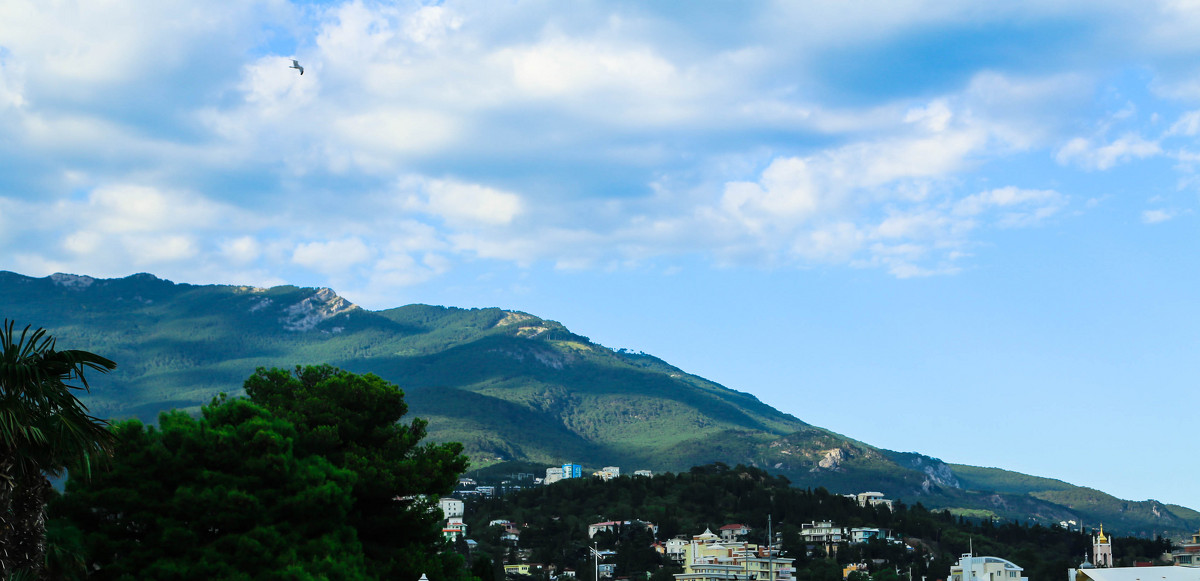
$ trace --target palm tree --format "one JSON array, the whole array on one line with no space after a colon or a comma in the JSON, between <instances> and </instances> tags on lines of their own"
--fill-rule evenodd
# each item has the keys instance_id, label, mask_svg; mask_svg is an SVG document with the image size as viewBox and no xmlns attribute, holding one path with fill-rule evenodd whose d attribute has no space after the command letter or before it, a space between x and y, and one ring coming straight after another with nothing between
<instances>
[{"instance_id":1,"label":"palm tree","mask_svg":"<svg viewBox=\"0 0 1200 581\"><path fill-rule=\"evenodd\" d=\"M105 456L110 449L112 440L105 421L89 415L86 407L75 395L75 390L88 390L85 369L105 373L117 366L113 361L86 351L74 350L56 351L54 338L41 328L31 332L27 325L18 336L14 331L14 323L6 319L0 330L0 580L21 570L36 576L43 565L45 550L45 507L52 489L47 475L61 476L68 467L88 473L93 460Z\"/></svg>"}]
</instances>

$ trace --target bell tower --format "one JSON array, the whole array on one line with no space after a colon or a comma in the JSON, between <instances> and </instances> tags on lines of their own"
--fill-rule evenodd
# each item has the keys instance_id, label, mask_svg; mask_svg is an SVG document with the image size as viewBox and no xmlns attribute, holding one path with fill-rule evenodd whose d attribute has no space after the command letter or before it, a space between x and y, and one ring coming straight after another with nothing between
<instances>
[{"instance_id":1,"label":"bell tower","mask_svg":"<svg viewBox=\"0 0 1200 581\"><path fill-rule=\"evenodd\" d=\"M1112 548L1110 539L1106 536L1103 530L1102 524L1098 535L1093 537L1093 562L1095 567L1100 568L1109 568L1113 566Z\"/></svg>"}]
</instances>

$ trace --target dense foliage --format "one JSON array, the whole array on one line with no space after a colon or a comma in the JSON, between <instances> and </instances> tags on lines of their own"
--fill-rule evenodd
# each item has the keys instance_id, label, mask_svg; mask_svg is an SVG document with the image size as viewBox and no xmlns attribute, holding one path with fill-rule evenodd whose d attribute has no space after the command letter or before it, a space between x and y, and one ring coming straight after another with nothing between
<instances>
[{"instance_id":1,"label":"dense foliage","mask_svg":"<svg viewBox=\"0 0 1200 581\"><path fill-rule=\"evenodd\" d=\"M25 328L17 335L14 322L6 320L0 328L0 580L20 571L24 574L37 575L44 561L46 534L44 507L52 491L47 475L59 476L69 466L86 475L93 460L107 453L110 439L103 420L93 417L75 395L78 390L87 391L86 371L106 372L116 367L113 361L83 350L56 350L56 340L45 330Z\"/></svg>"},{"instance_id":2,"label":"dense foliage","mask_svg":"<svg viewBox=\"0 0 1200 581\"><path fill-rule=\"evenodd\" d=\"M1090 536L1053 527L968 520L921 506L898 504L892 509L859 506L855 501L822 489L797 489L785 479L758 469L720 464L695 467L687 472L648 477L623 477L607 482L592 478L564 480L553 485L521 490L499 498L471 500L467 517L474 530L486 530L493 519L510 519L523 527L519 549L526 550L531 561L576 569L585 580L591 577L588 546L592 541L615 551L618 576L671 571L659 555L646 550L644 537L629 533L643 529L625 526L618 534L587 539L587 524L604 521L648 521L658 524L658 541L678 535L690 536L734 522L753 526L749 541L763 544L767 539L768 515L788 557L795 557L799 581L835 581L842 578L842 564L872 562L872 576L878 581L899 572L914 579L947 579L950 565L973 546L976 554L1004 557L1024 567L1031 580L1061 579L1068 567L1077 565L1091 546ZM802 525L826 519L841 526L891 529L903 544L874 541L857 545L843 544L826 556L821 546L809 547L798 536ZM1122 538L1114 542L1115 555L1121 564L1158 557L1170 546L1165 541ZM517 555L493 533L478 535L479 555L497 561L509 561Z\"/></svg>"},{"instance_id":3,"label":"dense foliage","mask_svg":"<svg viewBox=\"0 0 1200 581\"><path fill-rule=\"evenodd\" d=\"M398 423L407 410L401 390L375 376L354 374L323 365L286 371L261 369L245 382L250 398L217 399L203 409L200 419L179 411L163 413L156 429L133 419L113 426L116 445L112 468L87 481L69 480L66 494L52 506L53 514L81 533L86 565L99 579L319 579L417 578L423 573L444 581L464 576L462 560L445 548L435 510L425 496L448 492L467 465L459 446L423 444L424 422Z\"/></svg>"}]
</instances>

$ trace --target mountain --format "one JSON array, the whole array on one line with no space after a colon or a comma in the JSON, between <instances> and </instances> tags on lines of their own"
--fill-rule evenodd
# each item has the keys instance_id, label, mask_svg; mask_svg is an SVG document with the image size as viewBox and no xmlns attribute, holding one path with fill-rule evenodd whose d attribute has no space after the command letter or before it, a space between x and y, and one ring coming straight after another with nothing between
<instances>
[{"instance_id":1,"label":"mountain","mask_svg":"<svg viewBox=\"0 0 1200 581\"><path fill-rule=\"evenodd\" d=\"M1177 534L1200 527L1200 513L1153 501L1131 502L1062 482L994 469L947 464L928 456L884 450L806 423L752 397L688 373L650 355L606 348L572 332L559 323L516 311L412 305L375 312L360 308L328 289L176 284L145 273L115 280L60 274L38 279L0 270L0 303L5 318L47 328L65 346L93 351L119 362L117 371L96 379L86 402L99 417L155 419L159 411L171 408L196 409L221 392L240 395L242 382L257 368L327 363L359 373L372 372L403 387L412 415L429 419L432 440L462 442L477 469L508 462L550 465L573 461L594 469L605 465L675 471L710 462L759 466L789 478L795 485L848 493L877 489L889 496L978 517L991 516L1048 523L1070 520L1105 524L1108 529L1129 534Z\"/></svg>"}]
</instances>

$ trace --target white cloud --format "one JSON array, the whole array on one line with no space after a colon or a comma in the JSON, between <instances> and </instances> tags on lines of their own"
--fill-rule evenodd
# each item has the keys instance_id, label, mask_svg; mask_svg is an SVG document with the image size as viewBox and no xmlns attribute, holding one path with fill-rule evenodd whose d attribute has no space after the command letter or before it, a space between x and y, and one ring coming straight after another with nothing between
<instances>
[{"instance_id":1,"label":"white cloud","mask_svg":"<svg viewBox=\"0 0 1200 581\"><path fill-rule=\"evenodd\" d=\"M1147 210L1142 212L1141 217L1142 222L1146 224L1158 224L1170 220L1176 216L1170 211L1159 209Z\"/></svg>"},{"instance_id":2,"label":"white cloud","mask_svg":"<svg viewBox=\"0 0 1200 581\"><path fill-rule=\"evenodd\" d=\"M181 192L163 191L153 187L134 185L101 186L90 193L86 202L92 219L87 223L100 231L112 233L137 232L156 232L180 229L199 229L207 227L235 212L201 197Z\"/></svg>"},{"instance_id":3,"label":"white cloud","mask_svg":"<svg viewBox=\"0 0 1200 581\"><path fill-rule=\"evenodd\" d=\"M220 242L220 252L227 260L239 264L245 264L253 262L261 256L263 251L260 243L255 237L246 235Z\"/></svg>"},{"instance_id":4,"label":"white cloud","mask_svg":"<svg viewBox=\"0 0 1200 581\"><path fill-rule=\"evenodd\" d=\"M1108 144L1099 146L1084 138L1074 138L1056 152L1056 160L1061 164L1076 164L1086 169L1107 170L1118 164L1137 159L1141 159L1161 154L1162 150L1157 142L1147 140L1137 135L1127 134Z\"/></svg>"},{"instance_id":5,"label":"white cloud","mask_svg":"<svg viewBox=\"0 0 1200 581\"><path fill-rule=\"evenodd\" d=\"M522 213L524 204L520 196L513 193L481 185L448 180L427 180L414 182L410 179L402 188L418 188L421 193L410 195L404 203L405 208L433 214L453 223L486 225L503 225L511 223Z\"/></svg>"},{"instance_id":6,"label":"white cloud","mask_svg":"<svg viewBox=\"0 0 1200 581\"><path fill-rule=\"evenodd\" d=\"M995 7L929 0L867 3L851 15L838 2L770 3L733 9L709 22L678 18L669 7L642 5L453 2L435 5L350 2L293 5L280 0L196 5L179 2L45 3L17 0L0 4L0 151L27 174L2 186L0 203L0 250L34 264L118 270L129 264L158 264L208 273L231 268L266 281L298 265L370 292L432 280L468 261L540 262L563 268L629 268L660 256L702 255L717 263L804 264L815 262L887 269L898 277L954 272L983 230L1041 225L1068 205L1061 182L1020 175L1027 159L1058 160L1062 171L1105 170L1162 155L1164 145L1141 135L1186 139L1200 134L1200 112L1184 112L1166 133L1138 116L1183 107L1128 98L1121 70L1088 49L1161 29L1178 37L1197 14L1181 5L1159 3L1140 11L1119 4L1019 3ZM880 74L870 56L894 49L902 56L920 34L1019 21L1039 33L1054 29L1078 52L1060 56L1018 25L1008 52L1051 55L1032 68L1021 60L978 63L969 56L936 71L937 83ZM1148 64L1164 87L1188 77L1144 55L1187 54L1187 47L1147 40L1129 43L1130 62ZM52 241L52 251L13 246L24 232ZM286 67L294 55L307 66L304 77ZM1078 21L1088 34L1056 26ZM825 66L852 57L857 67Z\"/></svg>"},{"instance_id":7,"label":"white cloud","mask_svg":"<svg viewBox=\"0 0 1200 581\"><path fill-rule=\"evenodd\" d=\"M368 260L371 256L371 251L361 239L355 237L338 240L332 240L324 242L308 242L297 244L291 256L292 262L324 274L338 274Z\"/></svg>"},{"instance_id":8,"label":"white cloud","mask_svg":"<svg viewBox=\"0 0 1200 581\"><path fill-rule=\"evenodd\" d=\"M1022 189L1010 186L975 194L962 199L955 204L954 213L961 216L977 216L989 210L999 210L1000 215L996 222L998 226L1003 228L1024 227L1034 225L1059 212L1067 203L1067 198L1058 192L1051 190L1038 190Z\"/></svg>"}]
</instances>

